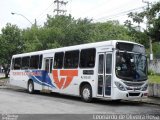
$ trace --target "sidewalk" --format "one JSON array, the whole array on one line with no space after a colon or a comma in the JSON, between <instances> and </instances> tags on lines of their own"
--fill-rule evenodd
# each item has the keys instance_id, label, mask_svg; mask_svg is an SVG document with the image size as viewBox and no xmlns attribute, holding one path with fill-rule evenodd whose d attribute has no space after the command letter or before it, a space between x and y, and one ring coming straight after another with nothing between
<instances>
[{"instance_id":1,"label":"sidewalk","mask_svg":"<svg viewBox=\"0 0 160 120\"><path fill-rule=\"evenodd\" d=\"M157 105L160 105L160 98L156 97L149 97L145 99L142 99L142 102L145 103Z\"/></svg>"},{"instance_id":2,"label":"sidewalk","mask_svg":"<svg viewBox=\"0 0 160 120\"><path fill-rule=\"evenodd\" d=\"M140 100L140 99L135 100L137 99L131 100L126 100L129 101L139 103L143 103L147 104L158 105L160 106L160 98L158 97L146 97L148 98L144 98Z\"/></svg>"}]
</instances>

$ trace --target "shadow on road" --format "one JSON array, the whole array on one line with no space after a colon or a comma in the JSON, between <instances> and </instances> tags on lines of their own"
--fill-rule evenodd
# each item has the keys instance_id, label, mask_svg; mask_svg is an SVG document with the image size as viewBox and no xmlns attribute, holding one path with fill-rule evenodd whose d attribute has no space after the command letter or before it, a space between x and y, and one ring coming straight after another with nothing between
<instances>
[{"instance_id":1,"label":"shadow on road","mask_svg":"<svg viewBox=\"0 0 160 120\"><path fill-rule=\"evenodd\" d=\"M137 102L139 101L135 101L119 100L109 100L97 99L93 99L91 103L87 103L90 104L97 104L102 105L117 106L129 106L127 105L132 106L140 106L144 104L144 103L139 102L141 101ZM68 95L67 95L56 93L51 92L53 93L42 93L38 91L34 91L36 92L32 95L46 96L47 97L54 98L58 98L64 101L65 100L70 100L79 102L83 102L84 103L81 99L80 97ZM17 89L7 88L8 90L12 90L12 91L24 93L29 94L27 90L23 89Z\"/></svg>"}]
</instances>

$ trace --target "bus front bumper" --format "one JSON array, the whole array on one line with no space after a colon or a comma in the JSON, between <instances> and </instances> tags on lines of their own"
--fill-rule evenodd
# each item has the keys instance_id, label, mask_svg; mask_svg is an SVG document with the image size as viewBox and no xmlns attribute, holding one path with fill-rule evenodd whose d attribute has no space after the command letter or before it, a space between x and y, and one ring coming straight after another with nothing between
<instances>
[{"instance_id":1,"label":"bus front bumper","mask_svg":"<svg viewBox=\"0 0 160 120\"><path fill-rule=\"evenodd\" d=\"M142 99L147 97L148 95L148 91L121 91L117 89L115 89L113 94L114 94L112 99L120 99L125 100L138 99Z\"/></svg>"}]
</instances>

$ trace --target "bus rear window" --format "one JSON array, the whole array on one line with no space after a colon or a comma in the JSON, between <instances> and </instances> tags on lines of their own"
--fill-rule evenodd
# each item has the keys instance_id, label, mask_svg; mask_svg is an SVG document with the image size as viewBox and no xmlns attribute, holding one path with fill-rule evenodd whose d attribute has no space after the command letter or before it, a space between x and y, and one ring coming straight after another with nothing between
<instances>
[{"instance_id":1,"label":"bus rear window","mask_svg":"<svg viewBox=\"0 0 160 120\"><path fill-rule=\"evenodd\" d=\"M96 49L95 48L91 48L89 49L85 49L81 50L80 59L80 67L83 68L93 68L95 65L95 61Z\"/></svg>"}]
</instances>

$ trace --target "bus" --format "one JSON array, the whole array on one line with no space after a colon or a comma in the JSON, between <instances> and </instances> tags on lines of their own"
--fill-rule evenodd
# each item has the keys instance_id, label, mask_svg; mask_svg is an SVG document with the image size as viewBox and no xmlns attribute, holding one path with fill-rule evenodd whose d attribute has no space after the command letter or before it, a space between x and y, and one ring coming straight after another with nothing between
<instances>
[{"instance_id":1,"label":"bus","mask_svg":"<svg viewBox=\"0 0 160 120\"><path fill-rule=\"evenodd\" d=\"M118 40L111 40L107 41L71 46L53 49L40 51L21 54L14 55L12 56L10 72L10 84L21 87L27 89L30 94L37 90L44 92L54 92L62 94L66 94L81 97L84 102L91 102L92 98L96 98L114 100L124 100L139 99L147 97L148 93L147 74L147 60L144 46L140 44L134 42Z\"/></svg>"}]
</instances>

